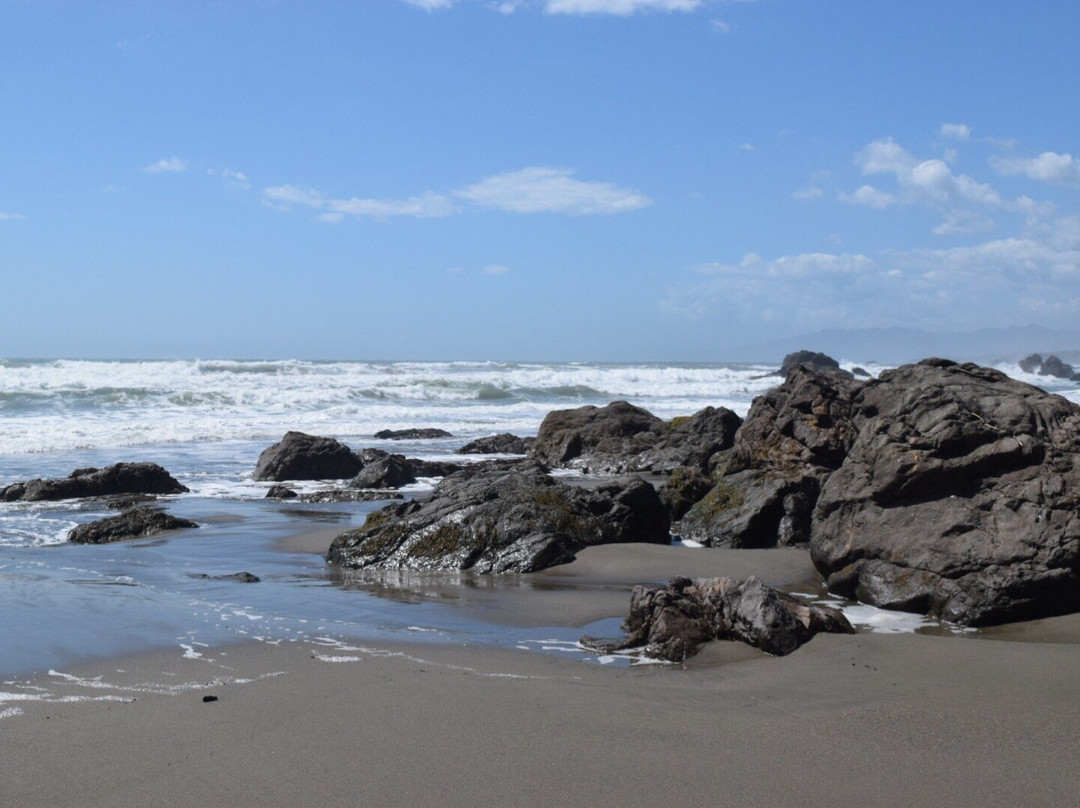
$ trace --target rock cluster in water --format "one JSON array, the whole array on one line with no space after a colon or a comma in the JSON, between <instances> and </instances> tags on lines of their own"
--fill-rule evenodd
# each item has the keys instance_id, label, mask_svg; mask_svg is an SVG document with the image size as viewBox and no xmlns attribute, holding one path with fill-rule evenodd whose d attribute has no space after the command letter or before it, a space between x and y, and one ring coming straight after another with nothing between
<instances>
[{"instance_id":1,"label":"rock cluster in water","mask_svg":"<svg viewBox=\"0 0 1080 808\"><path fill-rule=\"evenodd\" d=\"M119 463L102 469L92 468L75 469L67 478L49 479L36 479L12 484L0 489L0 501L50 501L75 498L101 497L125 494L173 494L186 493L189 489L178 482L161 466L151 463Z\"/></svg>"},{"instance_id":2,"label":"rock cluster in water","mask_svg":"<svg viewBox=\"0 0 1080 808\"><path fill-rule=\"evenodd\" d=\"M1049 355L1045 359L1039 354L1030 354L1018 363L1023 372L1075 381L1080 381L1080 373L1072 366L1066 363L1055 355Z\"/></svg>"}]
</instances>

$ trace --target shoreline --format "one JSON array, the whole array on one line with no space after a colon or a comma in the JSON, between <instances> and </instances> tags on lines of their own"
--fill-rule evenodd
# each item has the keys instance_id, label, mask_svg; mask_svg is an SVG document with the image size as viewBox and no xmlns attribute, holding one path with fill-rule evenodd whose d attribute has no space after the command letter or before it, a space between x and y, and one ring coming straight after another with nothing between
<instances>
[{"instance_id":1,"label":"shoreline","mask_svg":"<svg viewBox=\"0 0 1080 808\"><path fill-rule=\"evenodd\" d=\"M23 806L89 806L125 804L275 806L315 804L640 805L705 800L764 806L907 805L925 801L958 805L1069 804L1080 786L1074 743L1080 729L1080 645L996 642L916 635L821 635L790 656L775 659L736 643L716 643L684 666L649 665L615 669L538 653L440 644L356 643L328 646L309 643L241 644L208 651L197 660L161 652L98 661L58 676L37 677L14 688L37 698L49 692L55 700L17 702L21 714L0 719L0 755L5 761L0 802ZM70 702L65 697L111 699Z\"/></svg>"}]
</instances>

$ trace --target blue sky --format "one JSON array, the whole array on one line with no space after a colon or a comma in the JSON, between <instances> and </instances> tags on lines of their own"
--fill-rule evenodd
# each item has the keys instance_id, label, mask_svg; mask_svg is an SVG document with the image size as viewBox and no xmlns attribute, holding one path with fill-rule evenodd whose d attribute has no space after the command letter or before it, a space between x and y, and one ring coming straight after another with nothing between
<instances>
[{"instance_id":1,"label":"blue sky","mask_svg":"<svg viewBox=\"0 0 1080 808\"><path fill-rule=\"evenodd\" d=\"M0 0L0 356L663 360L737 360L740 345L823 329L899 326L946 331L1033 324L1065 329L1080 326L1080 47L1080 6L1072 2L801 0L365 0L361 2Z\"/></svg>"}]
</instances>

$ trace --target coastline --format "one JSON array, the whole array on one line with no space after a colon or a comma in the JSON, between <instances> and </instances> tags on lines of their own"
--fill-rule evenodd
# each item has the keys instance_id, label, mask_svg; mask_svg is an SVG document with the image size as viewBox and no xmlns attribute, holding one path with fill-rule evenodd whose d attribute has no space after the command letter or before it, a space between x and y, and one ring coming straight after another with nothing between
<instances>
[{"instance_id":1,"label":"coastline","mask_svg":"<svg viewBox=\"0 0 1080 808\"><path fill-rule=\"evenodd\" d=\"M356 644L331 648L306 643L226 646L192 660L172 651L101 661L61 677L41 677L27 684L54 694L55 701L26 701L0 725L0 755L5 761L0 801L17 806L104 806L123 793L126 804L272 806L320 804L637 805L706 801L766 806L907 805L925 802L960 805L1070 804L1080 786L1074 743L1080 729L1080 645L975 641L958 637L861 634L853 636L821 635L789 657L773 658L735 643L716 644L683 667L652 665L613 669L531 652L429 644ZM120 699L116 701L64 702L70 696Z\"/></svg>"}]
</instances>

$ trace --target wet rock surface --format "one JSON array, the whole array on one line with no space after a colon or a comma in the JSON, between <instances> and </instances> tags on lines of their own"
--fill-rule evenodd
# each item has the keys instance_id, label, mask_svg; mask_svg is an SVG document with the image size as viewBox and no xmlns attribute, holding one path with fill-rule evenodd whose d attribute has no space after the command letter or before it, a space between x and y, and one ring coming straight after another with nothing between
<instances>
[{"instance_id":1,"label":"wet rock surface","mask_svg":"<svg viewBox=\"0 0 1080 808\"><path fill-rule=\"evenodd\" d=\"M277 443L269 447L260 454L253 477L257 481L318 480L343 479L351 478L362 470L364 463L349 447L333 438L315 436L291 430Z\"/></svg>"},{"instance_id":2,"label":"wet rock surface","mask_svg":"<svg viewBox=\"0 0 1080 808\"><path fill-rule=\"evenodd\" d=\"M377 439L390 440L421 440L453 437L452 433L446 431L441 429L427 428L412 428L400 430L383 430L375 433L374 437Z\"/></svg>"},{"instance_id":3,"label":"wet rock surface","mask_svg":"<svg viewBox=\"0 0 1080 808\"><path fill-rule=\"evenodd\" d=\"M813 560L834 591L876 605L938 615L954 623L980 625L1080 610L1080 407L988 368L933 359L882 373L880 378L866 383L851 399L851 420L858 433L842 465L824 482L813 518L811 548Z\"/></svg>"},{"instance_id":4,"label":"wet rock surface","mask_svg":"<svg viewBox=\"0 0 1080 808\"><path fill-rule=\"evenodd\" d=\"M622 625L628 636L620 641L603 641L583 636L583 645L605 652L640 648L646 656L677 662L694 655L704 643L716 640L739 640L776 656L789 654L820 632L853 634L855 630L841 612L834 608L812 605L767 586L754 576L743 580L728 578L691 579L683 577L673 578L666 587L638 586L632 591L630 613Z\"/></svg>"},{"instance_id":5,"label":"wet rock surface","mask_svg":"<svg viewBox=\"0 0 1080 808\"><path fill-rule=\"evenodd\" d=\"M574 487L554 480L543 466L532 461L482 463L444 478L426 502L410 501L387 507L370 515L362 527L337 536L326 557L333 563L352 568L431 570L474 570L478 572L529 572L572 560L575 553L586 546L616 542L669 543L667 512L652 485L634 477L607 481L593 488Z\"/></svg>"},{"instance_id":6,"label":"wet rock surface","mask_svg":"<svg viewBox=\"0 0 1080 808\"><path fill-rule=\"evenodd\" d=\"M13 484L0 489L0 501L51 501L64 499L136 494L157 494L164 495L184 493L189 491L160 466L152 463L119 463L102 469L92 468L75 469L67 478L47 479L37 479Z\"/></svg>"},{"instance_id":7,"label":"wet rock surface","mask_svg":"<svg viewBox=\"0 0 1080 808\"><path fill-rule=\"evenodd\" d=\"M776 375L786 378L794 368L800 366L817 373L830 373L852 379L852 374L842 369L838 361L823 353L806 350L802 350L786 355L783 360L781 366Z\"/></svg>"},{"instance_id":8,"label":"wet rock surface","mask_svg":"<svg viewBox=\"0 0 1080 808\"><path fill-rule=\"evenodd\" d=\"M524 438L508 433L501 434L480 438L465 445L456 451L460 454L527 454L535 438Z\"/></svg>"},{"instance_id":9,"label":"wet rock surface","mask_svg":"<svg viewBox=\"0 0 1080 808\"><path fill-rule=\"evenodd\" d=\"M134 508L116 516L106 518L73 528L68 534L68 541L80 544L99 544L131 539L148 537L168 531L199 527L196 523L189 520L172 516L161 510L146 506Z\"/></svg>"}]
</instances>

